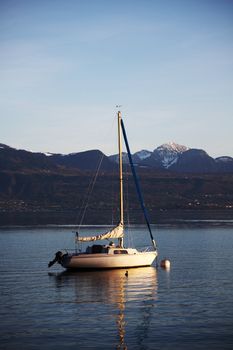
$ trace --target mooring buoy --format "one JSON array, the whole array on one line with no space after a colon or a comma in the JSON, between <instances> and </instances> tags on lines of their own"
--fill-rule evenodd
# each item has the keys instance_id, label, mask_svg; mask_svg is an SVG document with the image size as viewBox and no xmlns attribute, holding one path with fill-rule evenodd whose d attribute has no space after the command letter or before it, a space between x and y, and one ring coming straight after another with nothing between
<instances>
[{"instance_id":1,"label":"mooring buoy","mask_svg":"<svg viewBox=\"0 0 233 350\"><path fill-rule=\"evenodd\" d=\"M170 265L171 266L170 260L166 259L163 259L160 264L161 267L165 269L170 269Z\"/></svg>"}]
</instances>

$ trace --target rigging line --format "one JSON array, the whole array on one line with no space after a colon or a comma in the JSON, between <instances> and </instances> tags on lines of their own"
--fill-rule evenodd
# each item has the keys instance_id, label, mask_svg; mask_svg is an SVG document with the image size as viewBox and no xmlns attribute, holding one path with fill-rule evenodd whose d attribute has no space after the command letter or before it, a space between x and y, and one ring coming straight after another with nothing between
<instances>
[{"instance_id":1,"label":"rigging line","mask_svg":"<svg viewBox=\"0 0 233 350\"><path fill-rule=\"evenodd\" d=\"M75 220L79 222L78 229L79 230L82 225L86 212L89 203L90 197L97 179L100 168L104 157L104 154L101 155L100 161L96 168L95 175L94 175L89 183L87 191L86 196L84 196L81 207L80 212L77 219ZM112 130L113 128L115 118L113 118L110 129ZM105 134L109 134L109 130L108 132Z\"/></svg>"},{"instance_id":2,"label":"rigging line","mask_svg":"<svg viewBox=\"0 0 233 350\"><path fill-rule=\"evenodd\" d=\"M93 175L91 179L91 182L90 180L88 186L85 196L84 195L82 203L79 214L76 220L77 224L78 222L79 224L78 228L80 228L81 225L80 222L83 221L83 217L84 209L86 206L86 205L89 201L89 199L88 199L90 195L91 191L92 184L94 180L94 175ZM96 173L96 169L95 172L94 174L95 174Z\"/></svg>"},{"instance_id":3,"label":"rigging line","mask_svg":"<svg viewBox=\"0 0 233 350\"><path fill-rule=\"evenodd\" d=\"M135 182L137 192L139 199L140 204L144 214L145 219L150 235L152 243L153 246L155 250L157 249L156 246L155 240L154 240L150 224L148 215L142 196L141 189L140 189L138 177L136 172L134 166L132 159L131 153L128 142L126 132L124 126L123 120L121 118L121 123L122 131L126 147L132 172Z\"/></svg>"},{"instance_id":4,"label":"rigging line","mask_svg":"<svg viewBox=\"0 0 233 350\"><path fill-rule=\"evenodd\" d=\"M88 187L86 193L83 198L81 207L80 208L79 215L77 215L76 221L78 224L78 230L79 230L81 226L85 216L86 210L87 209L90 197L91 194L94 186L93 186L96 176L97 171L98 173L99 165L102 161L102 157L101 157L99 162L96 167L94 174L89 182Z\"/></svg>"},{"instance_id":5,"label":"rigging line","mask_svg":"<svg viewBox=\"0 0 233 350\"><path fill-rule=\"evenodd\" d=\"M98 165L96 171L95 175L92 182L89 187L90 189L88 194L87 197L86 205L85 205L84 209L79 226L78 227L79 230L83 222L86 212L89 202L91 194L95 185L97 178L99 174L100 169L103 159L105 155L103 154L102 154Z\"/></svg>"},{"instance_id":6,"label":"rigging line","mask_svg":"<svg viewBox=\"0 0 233 350\"><path fill-rule=\"evenodd\" d=\"M93 177L92 180L89 182L86 194L83 198L82 204L80 210L77 220L78 223L80 223L84 208L86 204L88 196L89 196L91 185L93 181Z\"/></svg>"}]
</instances>

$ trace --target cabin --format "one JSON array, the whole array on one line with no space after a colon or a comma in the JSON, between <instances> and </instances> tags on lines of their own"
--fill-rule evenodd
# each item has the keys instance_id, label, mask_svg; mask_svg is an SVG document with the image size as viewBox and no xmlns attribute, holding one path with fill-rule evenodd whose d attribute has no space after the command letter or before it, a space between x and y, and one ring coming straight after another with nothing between
<instances>
[{"instance_id":1,"label":"cabin","mask_svg":"<svg viewBox=\"0 0 233 350\"><path fill-rule=\"evenodd\" d=\"M111 244L109 245L98 245L88 246L86 249L86 254L112 254L116 255L129 254L136 254L136 249L129 248L125 249L126 248L121 248L118 246L113 245L115 244Z\"/></svg>"}]
</instances>

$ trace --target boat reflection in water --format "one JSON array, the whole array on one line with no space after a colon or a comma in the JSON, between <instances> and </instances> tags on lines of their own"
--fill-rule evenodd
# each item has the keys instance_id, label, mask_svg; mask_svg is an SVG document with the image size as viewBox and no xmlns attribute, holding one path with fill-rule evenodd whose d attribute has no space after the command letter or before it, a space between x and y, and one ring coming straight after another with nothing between
<instances>
[{"instance_id":1,"label":"boat reflection in water","mask_svg":"<svg viewBox=\"0 0 233 350\"><path fill-rule=\"evenodd\" d=\"M144 268L129 269L127 274L125 269L119 270L93 271L73 272L65 271L59 274L50 273L49 276L55 277L56 285L58 289L58 300L59 304L73 304L73 312L76 316L76 319L67 317L67 323L72 322L75 329L77 345L82 346L85 338L85 347L97 346L104 348L108 348L127 349L127 339L130 344L130 348L134 344L138 346L145 342L150 330L150 323L157 298L157 270L153 267L146 267Z\"/></svg>"}]
</instances>

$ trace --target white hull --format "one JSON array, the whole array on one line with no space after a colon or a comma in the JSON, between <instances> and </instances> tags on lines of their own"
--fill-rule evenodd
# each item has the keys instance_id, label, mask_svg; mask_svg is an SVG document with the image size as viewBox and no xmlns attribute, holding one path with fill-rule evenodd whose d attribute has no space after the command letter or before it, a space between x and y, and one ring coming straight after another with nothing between
<instances>
[{"instance_id":1,"label":"white hull","mask_svg":"<svg viewBox=\"0 0 233 350\"><path fill-rule=\"evenodd\" d=\"M71 269L106 269L123 268L140 267L151 266L157 255L156 250L151 252L138 252L131 254L120 255L115 255L106 253L94 254L79 254L67 255L62 258L61 264L64 268Z\"/></svg>"}]
</instances>

